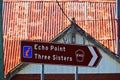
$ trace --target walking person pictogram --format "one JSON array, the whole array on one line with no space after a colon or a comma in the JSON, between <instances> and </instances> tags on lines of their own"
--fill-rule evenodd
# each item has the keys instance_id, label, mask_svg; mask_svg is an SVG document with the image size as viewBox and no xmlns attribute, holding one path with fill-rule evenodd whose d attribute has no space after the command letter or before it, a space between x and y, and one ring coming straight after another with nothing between
<instances>
[{"instance_id":1,"label":"walking person pictogram","mask_svg":"<svg viewBox=\"0 0 120 80\"><path fill-rule=\"evenodd\" d=\"M23 57L26 58L32 58L32 46L23 46Z\"/></svg>"},{"instance_id":2,"label":"walking person pictogram","mask_svg":"<svg viewBox=\"0 0 120 80\"><path fill-rule=\"evenodd\" d=\"M28 56L29 56L29 53L30 49L29 47L26 51L25 55Z\"/></svg>"}]
</instances>

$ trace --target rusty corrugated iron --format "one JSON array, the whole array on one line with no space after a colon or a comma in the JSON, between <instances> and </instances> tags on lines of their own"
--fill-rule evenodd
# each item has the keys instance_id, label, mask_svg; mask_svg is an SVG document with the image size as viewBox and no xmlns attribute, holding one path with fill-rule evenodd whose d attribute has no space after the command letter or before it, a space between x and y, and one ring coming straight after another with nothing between
<instances>
[{"instance_id":1,"label":"rusty corrugated iron","mask_svg":"<svg viewBox=\"0 0 120 80\"><path fill-rule=\"evenodd\" d=\"M6 74L13 68L18 64L20 63L20 40L37 40L48 41L55 37L58 34L63 30L70 24L69 20L65 17L59 7L56 3L57 2L45 1L20 1L18 2L4 2L3 5L3 27L4 47L4 56L5 70L5 74ZM76 21L77 24L82 28L89 34L99 41L112 51L116 53L116 28L117 26L115 17L116 13L116 3L114 2L105 2L107 3L101 2L89 2L85 1L75 2L68 2L70 1L62 2L61 0L60 4L63 9L67 15L70 19L74 17Z\"/></svg>"},{"instance_id":2,"label":"rusty corrugated iron","mask_svg":"<svg viewBox=\"0 0 120 80\"><path fill-rule=\"evenodd\" d=\"M96 2L115 2L117 0L57 0L60 1L83 1ZM13 1L11 2L16 1L57 1L55 0L3 0L4 2L8 2Z\"/></svg>"}]
</instances>

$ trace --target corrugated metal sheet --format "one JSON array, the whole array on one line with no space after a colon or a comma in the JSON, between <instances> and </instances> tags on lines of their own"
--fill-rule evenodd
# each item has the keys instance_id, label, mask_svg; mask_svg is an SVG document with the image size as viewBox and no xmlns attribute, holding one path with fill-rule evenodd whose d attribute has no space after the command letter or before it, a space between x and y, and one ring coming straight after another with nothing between
<instances>
[{"instance_id":1,"label":"corrugated metal sheet","mask_svg":"<svg viewBox=\"0 0 120 80\"><path fill-rule=\"evenodd\" d=\"M18 64L20 63L20 40L37 40L48 41L53 38L59 33L67 27L70 23L69 21L64 15L57 4L58 3L48 1L44 2L46 1L20 1L18 2L4 2L3 5L3 27L4 47L4 52L5 74L6 74L13 68ZM107 3L99 2L89 2L85 1L75 2L67 2L69 1L63 2L61 0L60 4L63 9L67 15L70 19L74 17L76 21L76 23L88 33L103 44L112 51L116 53L116 28L117 26L115 17L116 13L116 3L114 2L105 2Z\"/></svg>"},{"instance_id":2,"label":"corrugated metal sheet","mask_svg":"<svg viewBox=\"0 0 120 80\"><path fill-rule=\"evenodd\" d=\"M85 1L98 2L98 1L101 2L115 2L117 0L57 0L60 1ZM3 0L4 2L17 1L56 1L54 0Z\"/></svg>"}]
</instances>

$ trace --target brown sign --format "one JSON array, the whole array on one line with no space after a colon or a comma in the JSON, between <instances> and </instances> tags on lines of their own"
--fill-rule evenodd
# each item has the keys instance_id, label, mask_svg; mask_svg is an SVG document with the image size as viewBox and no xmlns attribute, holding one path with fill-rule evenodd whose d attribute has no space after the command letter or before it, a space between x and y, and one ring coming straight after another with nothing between
<instances>
[{"instance_id":1,"label":"brown sign","mask_svg":"<svg viewBox=\"0 0 120 80\"><path fill-rule=\"evenodd\" d=\"M101 56L99 52L95 46L86 46L82 45L66 44L55 43L49 42L43 42L27 41L21 41L21 61L24 62L38 63L51 64L59 64L68 65L85 66L97 66L97 65L101 58Z\"/></svg>"}]
</instances>

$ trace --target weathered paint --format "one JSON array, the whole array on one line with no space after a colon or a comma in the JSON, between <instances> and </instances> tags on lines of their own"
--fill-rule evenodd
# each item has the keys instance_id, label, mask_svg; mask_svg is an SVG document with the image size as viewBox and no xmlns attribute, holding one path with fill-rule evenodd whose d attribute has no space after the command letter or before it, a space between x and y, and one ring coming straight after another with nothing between
<instances>
[{"instance_id":1,"label":"weathered paint","mask_svg":"<svg viewBox=\"0 0 120 80\"><path fill-rule=\"evenodd\" d=\"M81 74L103 74L116 73L120 73L120 64L113 59L105 53L102 49L98 48L102 56L102 58L100 62L97 67L89 67L79 66L78 69L78 73ZM46 65L45 63L44 67L45 65L44 70L45 68L45 74L74 74L75 72L75 66L58 65ZM29 64L27 68L24 68L26 69L20 71L18 74L34 74L36 71L36 74L40 74L39 68L41 68L41 65L36 67L35 63L33 66L33 64ZM75 44L83 44L83 42L81 41L85 40L85 45L94 45L94 43L92 43L88 40L82 38L85 38L77 32L75 35L76 37L77 35L75 43L76 41L77 43ZM70 41L72 39L68 37L68 39L66 35L70 35L68 34L70 33L66 34L61 38L58 40L58 42L63 43L64 43L64 40L62 39L67 38L66 41ZM30 66L32 66L32 68L28 67Z\"/></svg>"},{"instance_id":2,"label":"weathered paint","mask_svg":"<svg viewBox=\"0 0 120 80\"><path fill-rule=\"evenodd\" d=\"M79 1L83 1L96 2L115 2L115 0L57 0L60 1L76 1L74 2ZM11 2L16 1L34 1L32 0L3 0L4 2L8 2L13 1ZM33 0L36 1L56 1L54 0Z\"/></svg>"},{"instance_id":3,"label":"weathered paint","mask_svg":"<svg viewBox=\"0 0 120 80\"><path fill-rule=\"evenodd\" d=\"M70 23L67 19L62 13L62 12L57 4L53 1L54 2L46 1L24 1L14 2L10 1L12 2L4 2L3 7L3 27L4 47L4 53L5 74L7 73L18 64L20 63L20 42L18 41L23 40L37 40L48 41L50 40L60 32L66 28ZM88 1L82 2L71 2L67 1L63 2L61 0L60 4L63 8L65 12L68 16L70 18L74 17L76 21L77 24L81 27L88 33L103 44L112 51L116 53L116 23L117 23L115 18L116 8L116 3L114 2L105 2L107 3L99 2L86 2ZM76 41L79 42L83 42L81 41ZM69 39L68 42L70 41Z\"/></svg>"},{"instance_id":4,"label":"weathered paint","mask_svg":"<svg viewBox=\"0 0 120 80\"><path fill-rule=\"evenodd\" d=\"M116 12L117 16L116 14L117 24L117 36L116 40L117 48L117 54L120 55L120 8L119 10L120 4L120 0L116 0Z\"/></svg>"}]
</instances>

